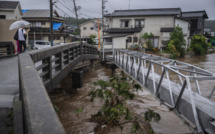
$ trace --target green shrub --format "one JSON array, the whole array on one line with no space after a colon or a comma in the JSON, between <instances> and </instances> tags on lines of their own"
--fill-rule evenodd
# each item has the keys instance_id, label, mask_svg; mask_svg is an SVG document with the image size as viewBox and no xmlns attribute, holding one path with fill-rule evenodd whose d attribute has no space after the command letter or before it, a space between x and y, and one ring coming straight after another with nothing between
<instances>
[{"instance_id":1,"label":"green shrub","mask_svg":"<svg viewBox=\"0 0 215 134\"><path fill-rule=\"evenodd\" d=\"M152 44L150 39L154 36L152 33L148 34L149 33L145 33L140 37L144 38L145 42L148 46L148 48L152 48Z\"/></svg>"},{"instance_id":2,"label":"green shrub","mask_svg":"<svg viewBox=\"0 0 215 134\"><path fill-rule=\"evenodd\" d=\"M189 52L193 50L191 49L193 48L189 47L187 48L187 52Z\"/></svg>"},{"instance_id":3,"label":"green shrub","mask_svg":"<svg viewBox=\"0 0 215 134\"><path fill-rule=\"evenodd\" d=\"M177 50L177 52L176 52L175 50L175 54L177 57L181 56L179 57L183 57L185 52L184 51L182 47L183 46L187 44L185 44L184 35L181 27L177 26L178 27L175 27L173 32L170 33L170 41L174 41L172 43L172 45L174 45L176 50ZM178 52L180 54L178 55L177 53Z\"/></svg>"},{"instance_id":4,"label":"green shrub","mask_svg":"<svg viewBox=\"0 0 215 134\"><path fill-rule=\"evenodd\" d=\"M131 130L134 134L136 132L139 127L138 116L132 116L132 114L128 108L124 105L127 100L133 100L135 96L135 94L131 92L133 88L137 91L141 89L141 86L133 81L134 82L130 83L127 77L123 72L120 77L119 75L118 75L110 79L109 82L101 80L98 81L93 84L99 89L94 89L87 95L91 97L89 101L93 101L95 97L103 98L104 102L104 103L102 107L98 112L97 114L93 115L92 114L92 119L98 123L98 125L103 126L103 125L108 126L112 126L117 125L121 127L120 125L125 123L132 122L133 124ZM153 120L157 122L160 120L160 115L152 110L148 110L145 115L145 119L148 123L149 122Z\"/></svg>"},{"instance_id":5,"label":"green shrub","mask_svg":"<svg viewBox=\"0 0 215 134\"><path fill-rule=\"evenodd\" d=\"M180 56L180 54L176 49L174 43L174 42L175 41L171 40L168 45L167 47L167 51L168 50L171 55L172 53L172 56L170 58L174 59Z\"/></svg>"},{"instance_id":6,"label":"green shrub","mask_svg":"<svg viewBox=\"0 0 215 134\"><path fill-rule=\"evenodd\" d=\"M92 35L91 33L89 40L88 41L89 44L91 44L95 45L97 43L95 41L96 35Z\"/></svg>"},{"instance_id":7,"label":"green shrub","mask_svg":"<svg viewBox=\"0 0 215 134\"><path fill-rule=\"evenodd\" d=\"M202 55L206 53L207 51L209 46L206 42L206 37L205 37L201 34L197 34L193 35L193 36L191 40L191 48L192 48L196 55Z\"/></svg>"}]
</instances>

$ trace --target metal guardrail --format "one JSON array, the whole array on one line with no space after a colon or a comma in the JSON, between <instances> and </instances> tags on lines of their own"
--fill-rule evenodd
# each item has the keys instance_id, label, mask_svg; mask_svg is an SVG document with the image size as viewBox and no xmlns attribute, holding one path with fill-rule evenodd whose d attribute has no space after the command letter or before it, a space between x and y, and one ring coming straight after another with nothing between
<instances>
[{"instance_id":1,"label":"metal guardrail","mask_svg":"<svg viewBox=\"0 0 215 134\"><path fill-rule=\"evenodd\" d=\"M29 134L37 134L41 133L46 134L46 133L57 134L64 134L65 131L52 105L46 90L45 86L49 88L53 87L58 84L57 82L61 81L74 66L80 61L98 59L97 52L97 48L90 45L84 44L77 42L73 43L59 46L52 47L43 50L33 51L28 53L20 54L19 57L19 65L20 87L20 98L23 104L23 112L25 133ZM41 63L39 66L35 67L35 63ZM41 72L40 74L37 72Z\"/></svg>"},{"instance_id":2,"label":"metal guardrail","mask_svg":"<svg viewBox=\"0 0 215 134\"><path fill-rule=\"evenodd\" d=\"M215 123L214 121L215 117L215 113L210 113L215 110L215 103L210 100L215 92L215 86L212 90L208 98L202 96L200 87L199 80L215 80L215 74L195 66L175 60L165 58L148 54L136 52L137 51L121 50L115 50L113 59L115 64L123 70L135 80L139 82L143 86L145 86L153 92L157 97L166 102L174 109L180 113L185 117L196 125L198 133L199 132L215 133ZM177 76L178 81L174 82L170 79L176 79ZM192 87L196 86L197 91L196 93ZM172 73L172 75L169 74Z\"/></svg>"}]
</instances>

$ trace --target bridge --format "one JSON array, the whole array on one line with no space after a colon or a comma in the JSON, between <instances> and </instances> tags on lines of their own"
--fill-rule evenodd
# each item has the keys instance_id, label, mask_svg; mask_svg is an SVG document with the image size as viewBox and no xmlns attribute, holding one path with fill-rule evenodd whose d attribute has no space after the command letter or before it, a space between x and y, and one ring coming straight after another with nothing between
<instances>
[{"instance_id":1,"label":"bridge","mask_svg":"<svg viewBox=\"0 0 215 134\"><path fill-rule=\"evenodd\" d=\"M0 90L1 97L6 96L8 100L7 106L13 106L14 112L14 121L19 122L19 126L15 124L14 129L14 133L54 133L52 134L66 133L52 105L47 92L49 92L58 85L61 80L70 72L74 69L84 66L84 61L89 61L93 64L93 60L99 59L97 48L94 47L85 43L77 42L53 47L47 49L20 54L19 56L5 58L0 61L5 63L0 65L1 70L12 70L7 73L7 71L3 72L6 80L0 81L9 92L6 94ZM215 90L215 88L213 88L207 98L202 95L199 80L215 80L215 74L210 72L189 64L170 59L160 57L134 51L126 50L114 50L113 56L110 59L113 63L121 69L142 86L148 88L160 101L165 103L169 107L177 113L182 115L188 120L195 125L198 132L215 133L215 112L211 112L215 110L215 103L211 101ZM13 100L14 97L17 93L21 94ZM196 85L196 90L192 89Z\"/></svg>"},{"instance_id":2,"label":"bridge","mask_svg":"<svg viewBox=\"0 0 215 134\"><path fill-rule=\"evenodd\" d=\"M127 50L115 50L113 57L113 62L126 73L130 76L142 86L148 88L160 101L164 102L171 108L176 112L180 114L196 126L197 132L215 133L215 112L211 112L215 110L215 103L211 101L211 97L212 98L215 91L215 87L211 89L211 93L207 95L209 97L205 97L201 95L201 90L200 86L199 81L215 80L215 74L192 65L175 60L165 58L148 54ZM196 90L193 88L196 87Z\"/></svg>"},{"instance_id":3,"label":"bridge","mask_svg":"<svg viewBox=\"0 0 215 134\"><path fill-rule=\"evenodd\" d=\"M17 56L7 57L1 60L1 69L2 75L0 84L6 88L0 90L1 97L0 102L0 107L13 107L14 115L14 122L16 122L14 128L14 133L32 133L36 134L41 133L54 133L52 134L66 133L54 109L50 100L47 92L49 92L58 85L61 80L70 72L74 69L79 67L83 67L84 64L78 64L87 61L91 61L99 59L98 54L97 48L91 45L85 43L77 42L72 43L53 47L46 49L24 53ZM18 92L19 96L14 97Z\"/></svg>"}]
</instances>

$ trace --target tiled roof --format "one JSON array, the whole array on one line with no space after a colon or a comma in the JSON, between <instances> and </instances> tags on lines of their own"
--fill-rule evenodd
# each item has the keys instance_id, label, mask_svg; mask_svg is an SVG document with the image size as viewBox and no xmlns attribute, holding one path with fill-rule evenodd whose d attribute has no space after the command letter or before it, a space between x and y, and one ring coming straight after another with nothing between
<instances>
[{"instance_id":1,"label":"tiled roof","mask_svg":"<svg viewBox=\"0 0 215 134\"><path fill-rule=\"evenodd\" d=\"M131 16L149 16L164 15L180 15L181 13L181 9L179 8L163 8L159 9L145 9L129 10L116 10L112 13L110 14L106 14L105 17L116 17Z\"/></svg>"},{"instance_id":2,"label":"tiled roof","mask_svg":"<svg viewBox=\"0 0 215 134\"><path fill-rule=\"evenodd\" d=\"M19 2L20 1L0 1L0 9L14 9L18 6Z\"/></svg>"},{"instance_id":3,"label":"tiled roof","mask_svg":"<svg viewBox=\"0 0 215 134\"><path fill-rule=\"evenodd\" d=\"M111 33L132 33L139 32L143 29L141 28L126 28L124 29L120 28L112 28L103 30L104 32Z\"/></svg>"},{"instance_id":4,"label":"tiled roof","mask_svg":"<svg viewBox=\"0 0 215 134\"><path fill-rule=\"evenodd\" d=\"M161 27L160 32L173 32L174 30L175 29L171 27L165 27L167 28L162 28Z\"/></svg>"},{"instance_id":5,"label":"tiled roof","mask_svg":"<svg viewBox=\"0 0 215 134\"><path fill-rule=\"evenodd\" d=\"M182 12L182 17L185 18L199 17L201 17L208 18L207 13L204 11L192 11L190 12Z\"/></svg>"},{"instance_id":6,"label":"tiled roof","mask_svg":"<svg viewBox=\"0 0 215 134\"><path fill-rule=\"evenodd\" d=\"M31 18L40 17L38 18L43 17L41 18L46 17L50 17L50 11L48 10L28 10L30 11L25 11L27 12L23 13L23 18Z\"/></svg>"}]
</instances>

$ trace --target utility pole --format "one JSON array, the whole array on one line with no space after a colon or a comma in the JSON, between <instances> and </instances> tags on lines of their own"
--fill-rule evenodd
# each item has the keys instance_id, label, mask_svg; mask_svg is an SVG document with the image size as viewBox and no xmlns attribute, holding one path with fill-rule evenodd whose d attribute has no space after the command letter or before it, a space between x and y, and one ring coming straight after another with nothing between
<instances>
[{"instance_id":1,"label":"utility pole","mask_svg":"<svg viewBox=\"0 0 215 134\"><path fill-rule=\"evenodd\" d=\"M102 0L102 23L103 33L102 31L103 34L102 35L104 36L104 14L105 4L104 0ZM103 51L102 49L103 53L103 57L102 59L104 62L104 39L103 37L103 42L102 47ZM98 29L99 30L100 30L99 26Z\"/></svg>"},{"instance_id":2,"label":"utility pole","mask_svg":"<svg viewBox=\"0 0 215 134\"><path fill-rule=\"evenodd\" d=\"M78 19L77 9L78 10L76 6L75 0L73 0L75 13L76 15L76 22L78 27L78 31L80 36L81 44L81 55L83 55L83 46L81 38L82 40L82 38L80 34L80 29Z\"/></svg>"},{"instance_id":3,"label":"utility pole","mask_svg":"<svg viewBox=\"0 0 215 134\"><path fill-rule=\"evenodd\" d=\"M53 4L52 0L50 0L50 22L51 26L49 27L51 27L50 34L50 38L51 46L53 46Z\"/></svg>"},{"instance_id":4,"label":"utility pole","mask_svg":"<svg viewBox=\"0 0 215 134\"><path fill-rule=\"evenodd\" d=\"M76 5L75 0L73 0L75 13L76 17L76 21L79 31L80 29L78 19L77 9Z\"/></svg>"},{"instance_id":5,"label":"utility pole","mask_svg":"<svg viewBox=\"0 0 215 134\"><path fill-rule=\"evenodd\" d=\"M63 28L64 32L64 43L66 43L66 31L65 33L66 29L66 17L64 13L64 30ZM68 42L68 41L67 40L67 42Z\"/></svg>"}]
</instances>

